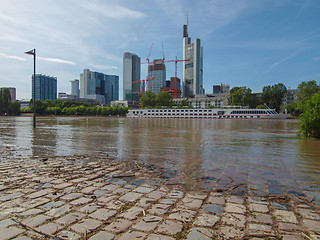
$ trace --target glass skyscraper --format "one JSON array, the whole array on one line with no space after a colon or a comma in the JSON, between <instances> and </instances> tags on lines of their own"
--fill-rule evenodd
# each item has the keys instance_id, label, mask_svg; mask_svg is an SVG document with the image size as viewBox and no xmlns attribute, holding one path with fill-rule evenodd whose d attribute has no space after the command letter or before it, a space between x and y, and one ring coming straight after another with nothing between
<instances>
[{"instance_id":1,"label":"glass skyscraper","mask_svg":"<svg viewBox=\"0 0 320 240\"><path fill-rule=\"evenodd\" d=\"M128 96L133 93L139 93L141 92L142 84L139 82L135 83L131 83L136 81L141 80L141 65L140 63L141 59L135 54L129 52L125 52L123 55L123 100L127 100L127 96Z\"/></svg>"},{"instance_id":2,"label":"glass skyscraper","mask_svg":"<svg viewBox=\"0 0 320 240\"><path fill-rule=\"evenodd\" d=\"M57 98L57 79L56 77L52 77L40 74L36 74L35 83L35 90L34 87L34 79L32 74L32 98L34 95L34 91L35 93L35 99L38 100L44 101L49 99L50 100L55 101Z\"/></svg>"},{"instance_id":3,"label":"glass skyscraper","mask_svg":"<svg viewBox=\"0 0 320 240\"><path fill-rule=\"evenodd\" d=\"M151 79L146 83L147 89L147 90L152 92L156 94L160 92L161 88L165 86L166 84L166 70L165 65L162 59L155 59L148 67L148 79ZM155 78L153 79L150 78Z\"/></svg>"},{"instance_id":4,"label":"glass skyscraper","mask_svg":"<svg viewBox=\"0 0 320 240\"><path fill-rule=\"evenodd\" d=\"M204 94L203 81L203 48L200 43L200 39L195 39L193 43L191 43L191 38L188 37L187 29L188 25L183 25L183 59L191 59L188 61L183 61L183 97L191 97L197 94Z\"/></svg>"},{"instance_id":5,"label":"glass skyscraper","mask_svg":"<svg viewBox=\"0 0 320 240\"><path fill-rule=\"evenodd\" d=\"M90 71L89 69L84 69L84 72L80 74L80 98L86 98L93 99L101 103L109 103L115 100L119 100L119 77L115 75L107 75L102 73Z\"/></svg>"}]
</instances>

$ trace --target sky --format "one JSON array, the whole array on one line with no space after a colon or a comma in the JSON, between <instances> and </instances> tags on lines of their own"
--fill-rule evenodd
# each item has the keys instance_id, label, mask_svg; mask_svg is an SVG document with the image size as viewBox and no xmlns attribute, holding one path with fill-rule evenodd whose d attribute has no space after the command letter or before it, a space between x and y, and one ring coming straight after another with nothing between
<instances>
[{"instance_id":1,"label":"sky","mask_svg":"<svg viewBox=\"0 0 320 240\"><path fill-rule=\"evenodd\" d=\"M204 86L206 93L212 93L212 86L222 83L230 84L231 88L237 86L247 86L254 92L261 92L264 86L282 83L288 88L294 89L303 81L315 80L320 84L320 0L145 0L0 0L0 87L16 87L17 99L31 99L31 77L33 73L33 57L23 53L35 47L37 55L36 73L58 77L58 92L71 93L70 80L80 79L80 74L85 68L95 71L119 76L119 96L122 100L123 53L127 51L137 54L144 62L151 50L150 59L158 59L165 56L165 60L182 59L182 31L188 15L188 33L193 43L195 38L199 38L204 49ZM175 63L166 63L167 79L174 75ZM141 64L141 79L147 76L147 64ZM178 77L182 79L182 62L178 66Z\"/></svg>"}]
</instances>

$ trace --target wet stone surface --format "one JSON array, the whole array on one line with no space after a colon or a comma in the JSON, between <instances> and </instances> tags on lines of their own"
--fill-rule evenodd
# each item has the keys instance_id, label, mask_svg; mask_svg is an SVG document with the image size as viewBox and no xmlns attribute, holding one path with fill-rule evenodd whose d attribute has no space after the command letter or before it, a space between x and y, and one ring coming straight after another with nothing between
<instances>
[{"instance_id":1,"label":"wet stone surface","mask_svg":"<svg viewBox=\"0 0 320 240\"><path fill-rule=\"evenodd\" d=\"M178 171L174 171L168 176L154 166L146 164L128 163L120 163L110 158L97 155L80 155L82 156L47 157L44 162L42 156L24 159L6 157L0 161L0 239L15 239L19 240L38 239L53 239L54 235L62 239L113 239L117 240L136 239L191 239L260 239L320 239L320 215L317 200L318 196L311 186L307 186L307 192L291 187L288 191L276 180L263 181L253 179L261 173L244 174L240 168L237 175L228 177L224 171L212 172L212 176L203 179L205 188L187 186L183 181L183 174L177 178ZM250 180L250 185L241 184ZM207 185L211 180L212 186Z\"/></svg>"}]
</instances>

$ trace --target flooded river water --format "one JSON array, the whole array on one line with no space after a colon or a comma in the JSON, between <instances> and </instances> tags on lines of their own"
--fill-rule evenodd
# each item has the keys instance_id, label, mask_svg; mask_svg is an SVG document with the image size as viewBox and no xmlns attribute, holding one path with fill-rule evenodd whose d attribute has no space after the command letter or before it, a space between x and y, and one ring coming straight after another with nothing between
<instances>
[{"instance_id":1,"label":"flooded river water","mask_svg":"<svg viewBox=\"0 0 320 240\"><path fill-rule=\"evenodd\" d=\"M273 194L289 193L294 191L303 192L320 199L319 193L320 173L320 140L299 139L295 136L299 125L299 120L204 119L141 119L84 117L80 118L66 117L42 117L37 119L37 130L32 129L32 118L26 117L0 117L0 143L3 154L7 148L17 157L63 155L75 155L93 153L113 155L118 160L133 160L151 163L168 170L168 175L171 172L180 171L190 179L201 179L203 187L218 183L220 187L227 186L230 182L244 184L257 191L263 191Z\"/></svg>"}]
</instances>

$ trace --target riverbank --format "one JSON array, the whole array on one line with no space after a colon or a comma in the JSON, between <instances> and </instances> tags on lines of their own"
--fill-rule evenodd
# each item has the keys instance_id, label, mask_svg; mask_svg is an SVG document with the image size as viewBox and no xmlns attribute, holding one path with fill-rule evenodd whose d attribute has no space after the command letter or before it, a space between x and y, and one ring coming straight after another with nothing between
<instances>
[{"instance_id":1,"label":"riverbank","mask_svg":"<svg viewBox=\"0 0 320 240\"><path fill-rule=\"evenodd\" d=\"M0 239L90 239L94 240L101 239L267 239L320 239L320 221L319 206L310 198L294 192L284 195L263 194L263 189L254 189L242 184L237 175L227 183L223 183L224 179L216 179L217 184L211 190L189 185L185 180L183 170L169 177L163 169L151 164L138 162L120 162L106 156L96 155L88 155L45 157L15 158L9 154L3 154L0 163Z\"/></svg>"}]
</instances>

